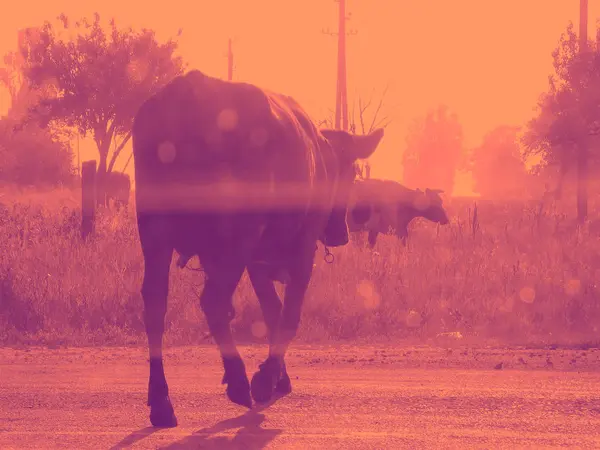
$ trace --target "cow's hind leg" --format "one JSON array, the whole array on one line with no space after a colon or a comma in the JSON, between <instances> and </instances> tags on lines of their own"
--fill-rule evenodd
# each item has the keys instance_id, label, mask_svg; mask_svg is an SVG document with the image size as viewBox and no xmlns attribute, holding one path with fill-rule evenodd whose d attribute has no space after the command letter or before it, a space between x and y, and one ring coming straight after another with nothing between
<instances>
[{"instance_id":1,"label":"cow's hind leg","mask_svg":"<svg viewBox=\"0 0 600 450\"><path fill-rule=\"evenodd\" d=\"M285 367L285 355L290 343L296 335L300 320L304 297L310 281L316 247L314 242L306 245L302 245L296 257L290 258L290 279L285 291L283 307L278 325L274 330L268 358L261 364L259 370L253 375L251 387L254 400L261 403L269 401L276 389L285 392L291 391L291 383Z\"/></svg>"},{"instance_id":2,"label":"cow's hind leg","mask_svg":"<svg viewBox=\"0 0 600 450\"><path fill-rule=\"evenodd\" d=\"M172 247L163 241L166 231L160 228L160 222L141 219L139 223L140 237L145 263L142 291L145 324L148 341L150 370L147 403L150 408L150 421L154 427L174 427L178 424L168 393L168 387L163 367L162 346L165 324L169 283L169 272L172 255Z\"/></svg>"},{"instance_id":3,"label":"cow's hind leg","mask_svg":"<svg viewBox=\"0 0 600 450\"><path fill-rule=\"evenodd\" d=\"M282 303L269 273L268 267L260 264L250 264L248 268L249 277L258 299L269 335L269 343L271 347L275 344L274 338L278 328L281 317L282 309ZM275 390L278 394L285 395L290 393L292 389L291 382L286 369L285 362L283 359L280 376L275 386Z\"/></svg>"},{"instance_id":4,"label":"cow's hind leg","mask_svg":"<svg viewBox=\"0 0 600 450\"><path fill-rule=\"evenodd\" d=\"M229 399L234 403L251 408L253 403L250 394L250 386L243 361L234 341L230 326L233 315L232 297L245 268L245 264L237 258L232 258L216 264L212 261L201 260L207 276L200 300L201 307L205 315L209 329L220 350L224 368L223 384L227 384L226 392Z\"/></svg>"}]
</instances>

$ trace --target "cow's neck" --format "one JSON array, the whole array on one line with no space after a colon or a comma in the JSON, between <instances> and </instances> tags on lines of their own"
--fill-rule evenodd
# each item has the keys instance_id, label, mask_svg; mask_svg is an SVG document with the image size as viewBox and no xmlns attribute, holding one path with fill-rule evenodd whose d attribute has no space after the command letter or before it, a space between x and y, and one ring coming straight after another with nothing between
<instances>
[{"instance_id":1,"label":"cow's neck","mask_svg":"<svg viewBox=\"0 0 600 450\"><path fill-rule=\"evenodd\" d=\"M421 215L415 208L407 208L407 209L404 213L399 215L398 220L399 221L398 225L405 226L406 226L415 218Z\"/></svg>"}]
</instances>

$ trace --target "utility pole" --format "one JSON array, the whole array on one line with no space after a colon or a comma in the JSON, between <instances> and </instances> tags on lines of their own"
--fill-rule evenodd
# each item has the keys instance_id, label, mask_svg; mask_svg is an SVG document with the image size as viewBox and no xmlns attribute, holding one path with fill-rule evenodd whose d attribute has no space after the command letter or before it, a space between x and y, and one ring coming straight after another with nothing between
<instances>
[{"instance_id":1,"label":"utility pole","mask_svg":"<svg viewBox=\"0 0 600 450\"><path fill-rule=\"evenodd\" d=\"M81 172L80 153L80 140L79 132L77 132L77 161L78 173L81 178Z\"/></svg>"},{"instance_id":2,"label":"utility pole","mask_svg":"<svg viewBox=\"0 0 600 450\"><path fill-rule=\"evenodd\" d=\"M230 37L228 40L228 50L227 54L228 62L228 78L227 76L228 81L232 81L233 79L233 59L232 44L232 40Z\"/></svg>"},{"instance_id":3,"label":"utility pole","mask_svg":"<svg viewBox=\"0 0 600 450\"><path fill-rule=\"evenodd\" d=\"M350 15L346 13L346 0L334 0L339 4L338 27L338 32L330 32L327 30L323 30L323 33L338 37L338 53L337 76L336 102L335 115L335 128L348 131L348 113L347 90L346 52L346 36L358 34L355 30L346 31L346 21L350 20Z\"/></svg>"},{"instance_id":4,"label":"utility pole","mask_svg":"<svg viewBox=\"0 0 600 450\"><path fill-rule=\"evenodd\" d=\"M583 135L578 149L577 160L578 177L577 178L577 210L578 220L580 224L584 223L587 217L588 211L588 188L587 184L588 180L588 146L589 142L587 135ZM580 58L586 58L588 36L587 32L588 24L588 0L580 0L579 44L579 48Z\"/></svg>"}]
</instances>

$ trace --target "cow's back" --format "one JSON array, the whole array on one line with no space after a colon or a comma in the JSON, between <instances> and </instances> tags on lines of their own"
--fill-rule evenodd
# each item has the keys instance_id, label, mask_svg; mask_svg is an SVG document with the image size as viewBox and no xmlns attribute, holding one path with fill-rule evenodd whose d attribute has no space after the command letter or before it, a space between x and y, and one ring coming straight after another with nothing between
<instances>
[{"instance_id":1,"label":"cow's back","mask_svg":"<svg viewBox=\"0 0 600 450\"><path fill-rule=\"evenodd\" d=\"M275 241L291 237L308 226L322 227L327 209L327 192L321 192L327 177L326 166L336 163L332 150L302 108L290 97L262 90L250 84L226 82L194 71L175 79L143 104L135 118L133 132L136 179L136 207L140 214L157 213L186 218L190 232L198 223L235 221L238 213L260 215Z\"/></svg>"},{"instance_id":2,"label":"cow's back","mask_svg":"<svg viewBox=\"0 0 600 450\"><path fill-rule=\"evenodd\" d=\"M354 185L349 217L348 221L351 231L360 231L366 229L376 228L380 232L387 233L390 227L397 228L397 213L400 205L411 205L415 198L416 192L410 188L406 187L399 183L391 180L375 179L366 179L364 180L357 180Z\"/></svg>"}]
</instances>

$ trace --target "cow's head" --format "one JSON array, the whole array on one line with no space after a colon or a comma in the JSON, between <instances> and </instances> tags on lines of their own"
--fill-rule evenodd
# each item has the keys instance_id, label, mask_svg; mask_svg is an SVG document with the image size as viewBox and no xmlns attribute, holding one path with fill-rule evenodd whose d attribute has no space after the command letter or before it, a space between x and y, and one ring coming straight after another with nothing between
<instances>
[{"instance_id":1,"label":"cow's head","mask_svg":"<svg viewBox=\"0 0 600 450\"><path fill-rule=\"evenodd\" d=\"M375 206L368 190L363 187L368 182L363 179L357 178L354 182L352 190L352 194L348 202L348 210L347 215L348 227L351 232L362 231L372 217L374 213Z\"/></svg>"},{"instance_id":2,"label":"cow's head","mask_svg":"<svg viewBox=\"0 0 600 450\"><path fill-rule=\"evenodd\" d=\"M328 140L338 160L338 181L334 196L333 207L322 240L324 244L332 247L344 245L349 242L349 234L346 219L347 210L350 194L356 175L356 161L367 158L373 154L384 135L384 130L380 128L366 135L354 135L344 131L327 129L320 130L322 135Z\"/></svg>"},{"instance_id":3,"label":"cow's head","mask_svg":"<svg viewBox=\"0 0 600 450\"><path fill-rule=\"evenodd\" d=\"M418 189L416 191L417 195L415 197L413 206L418 211L419 215L431 221L444 225L449 224L449 219L443 205L443 200L439 194L443 193L443 190L435 189L430 189L426 188L424 192Z\"/></svg>"},{"instance_id":4,"label":"cow's head","mask_svg":"<svg viewBox=\"0 0 600 450\"><path fill-rule=\"evenodd\" d=\"M354 224L358 227L363 226L370 220L373 214L373 206L371 202L367 200L358 200L352 207L349 216Z\"/></svg>"}]
</instances>

